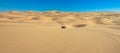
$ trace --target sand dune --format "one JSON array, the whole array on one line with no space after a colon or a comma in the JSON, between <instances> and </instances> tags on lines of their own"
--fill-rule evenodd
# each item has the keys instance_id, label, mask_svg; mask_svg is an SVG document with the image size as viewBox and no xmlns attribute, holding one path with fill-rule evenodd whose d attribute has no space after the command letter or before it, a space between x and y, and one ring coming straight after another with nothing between
<instances>
[{"instance_id":1,"label":"sand dune","mask_svg":"<svg viewBox=\"0 0 120 53\"><path fill-rule=\"evenodd\" d=\"M0 13L0 21L9 21L24 22L35 22L44 23L54 21L58 23L59 24L63 24L61 25L65 24L63 25L67 24L71 25L72 24L77 24L75 23L82 24L80 23L84 24L82 23L90 25L91 24L120 24L120 13L110 12L90 12L86 13L88 12L82 13L68 12L63 12L55 11L41 12L37 12L31 11L21 12L11 11L9 12Z\"/></svg>"},{"instance_id":2,"label":"sand dune","mask_svg":"<svg viewBox=\"0 0 120 53\"><path fill-rule=\"evenodd\" d=\"M32 12L34 11L20 12L13 11L9 12L6 12L0 13L0 53L120 53L120 17L120 13L110 12L88 12L84 13L68 12L51 11L47 12ZM66 26L66 29L61 29L62 24Z\"/></svg>"}]
</instances>

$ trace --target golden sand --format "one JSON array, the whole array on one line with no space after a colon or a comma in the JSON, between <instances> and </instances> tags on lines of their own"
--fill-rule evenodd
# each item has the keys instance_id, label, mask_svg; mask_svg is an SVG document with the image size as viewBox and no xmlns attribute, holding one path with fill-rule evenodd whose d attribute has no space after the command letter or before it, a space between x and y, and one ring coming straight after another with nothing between
<instances>
[{"instance_id":1,"label":"golden sand","mask_svg":"<svg viewBox=\"0 0 120 53\"><path fill-rule=\"evenodd\" d=\"M0 13L0 53L120 53L120 17L119 13L107 12L100 12L78 13L72 12L66 13L68 12L61 12L52 11L48 12L8 12ZM62 24L66 26L66 29L61 29Z\"/></svg>"}]
</instances>

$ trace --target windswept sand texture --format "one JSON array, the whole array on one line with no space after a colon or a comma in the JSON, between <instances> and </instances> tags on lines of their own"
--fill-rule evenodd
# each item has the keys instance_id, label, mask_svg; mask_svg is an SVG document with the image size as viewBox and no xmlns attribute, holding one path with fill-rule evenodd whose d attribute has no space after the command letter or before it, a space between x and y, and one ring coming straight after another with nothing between
<instances>
[{"instance_id":1,"label":"windswept sand texture","mask_svg":"<svg viewBox=\"0 0 120 53\"><path fill-rule=\"evenodd\" d=\"M87 12L83 13L69 12L48 11L49 12L32 12L34 11L20 12L12 11L10 12L1 12L0 15L0 53L120 53L120 13L112 12ZM62 24L66 26L66 29L61 29Z\"/></svg>"}]
</instances>

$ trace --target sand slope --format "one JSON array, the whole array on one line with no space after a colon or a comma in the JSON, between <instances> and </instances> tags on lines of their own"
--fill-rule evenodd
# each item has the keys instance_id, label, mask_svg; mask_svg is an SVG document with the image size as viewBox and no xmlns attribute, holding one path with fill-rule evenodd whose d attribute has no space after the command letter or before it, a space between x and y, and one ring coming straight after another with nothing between
<instances>
[{"instance_id":1,"label":"sand slope","mask_svg":"<svg viewBox=\"0 0 120 53\"><path fill-rule=\"evenodd\" d=\"M81 28L75 28L61 29L60 26L57 25L53 26L41 24L35 23L4 23L0 23L0 53L120 53L120 30L118 30L110 28L108 27L114 27L110 25L101 27L101 25L99 26L89 26Z\"/></svg>"},{"instance_id":2,"label":"sand slope","mask_svg":"<svg viewBox=\"0 0 120 53\"><path fill-rule=\"evenodd\" d=\"M84 13L68 12L60 12L56 11L44 12L35 12L31 11L25 12L20 12L13 11L9 12L6 12L0 13L0 53L120 53L120 17L120 13L110 12L89 12ZM61 26L64 25L68 28L64 29L61 29Z\"/></svg>"}]
</instances>

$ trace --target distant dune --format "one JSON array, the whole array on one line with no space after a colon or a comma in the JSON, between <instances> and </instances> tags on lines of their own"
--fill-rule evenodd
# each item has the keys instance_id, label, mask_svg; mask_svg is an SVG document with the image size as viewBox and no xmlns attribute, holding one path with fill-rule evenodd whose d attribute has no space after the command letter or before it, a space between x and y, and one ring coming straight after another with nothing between
<instances>
[{"instance_id":1,"label":"distant dune","mask_svg":"<svg viewBox=\"0 0 120 53\"><path fill-rule=\"evenodd\" d=\"M9 11L10 12L6 12L0 13L0 22L28 22L37 23L35 22L42 23L47 23L51 22L53 23L57 23L61 25L69 25L73 26L71 25L75 25L79 24L77 25L84 24L88 25L103 24L120 24L120 13L110 12L78 12L80 13L76 12L65 12L53 11L43 12L39 12L29 11L23 12Z\"/></svg>"},{"instance_id":2,"label":"distant dune","mask_svg":"<svg viewBox=\"0 0 120 53\"><path fill-rule=\"evenodd\" d=\"M0 15L0 53L120 53L120 13L112 12L61 12L57 11L39 12L29 11L23 12L12 11L8 12L1 12Z\"/></svg>"}]
</instances>

